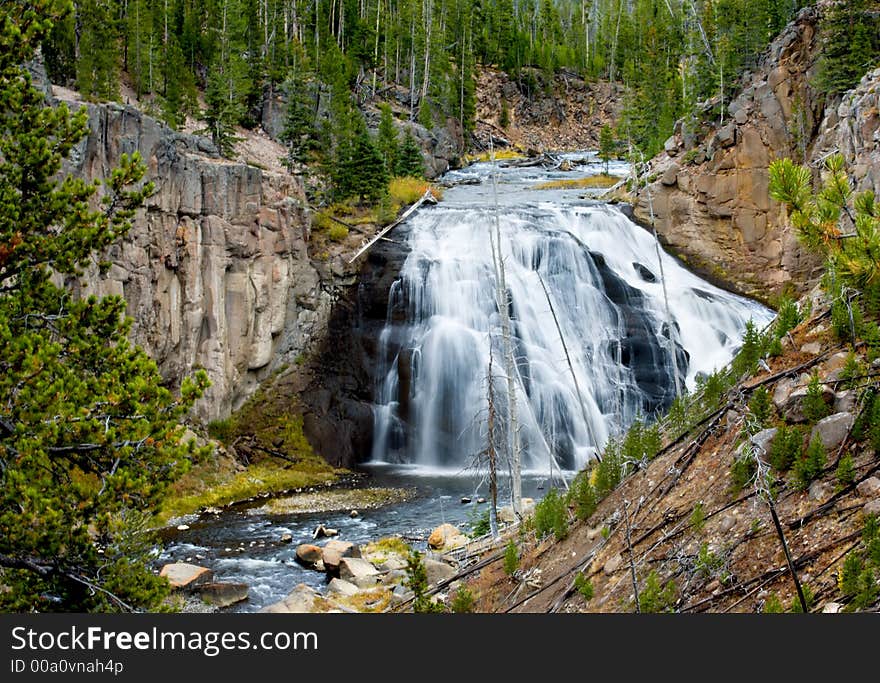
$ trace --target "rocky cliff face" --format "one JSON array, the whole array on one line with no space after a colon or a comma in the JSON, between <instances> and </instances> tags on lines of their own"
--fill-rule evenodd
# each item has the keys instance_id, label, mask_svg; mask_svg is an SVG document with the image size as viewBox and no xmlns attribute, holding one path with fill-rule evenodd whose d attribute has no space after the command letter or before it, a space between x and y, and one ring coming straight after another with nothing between
<instances>
[{"instance_id":1,"label":"rocky cliff face","mask_svg":"<svg viewBox=\"0 0 880 683\"><path fill-rule=\"evenodd\" d=\"M766 300L790 283L802 291L816 274L816 260L803 251L783 221L782 208L768 198L768 165L774 158L787 157L812 162L817 158L814 140L828 134L828 121L822 122L826 97L812 86L820 42L817 31L818 11L807 7L770 46L753 73L743 76L741 93L727 105L723 121L698 131L688 131L680 121L662 153L652 161L652 183L637 195L636 214L641 221L650 222L652 213L658 233L668 246L684 258L692 268L747 295ZM718 101L708 103L707 112L720 109Z\"/></svg>"},{"instance_id":2,"label":"rocky cliff face","mask_svg":"<svg viewBox=\"0 0 880 683\"><path fill-rule=\"evenodd\" d=\"M141 152L157 191L137 214L131 232L106 255L113 264L106 277L99 278L95 270L77 285L87 293L123 295L134 323L131 337L155 359L163 376L174 386L196 368L205 368L213 384L194 410L199 418L208 420L228 415L280 364L297 358L326 327L334 295L329 272L322 276L307 254L310 224L303 207L302 185L291 176L269 173L256 167L222 160L207 138L177 133L131 107L112 104L70 104L89 107L89 134L69 160L67 169L89 179L106 177L123 153Z\"/></svg>"}]
</instances>

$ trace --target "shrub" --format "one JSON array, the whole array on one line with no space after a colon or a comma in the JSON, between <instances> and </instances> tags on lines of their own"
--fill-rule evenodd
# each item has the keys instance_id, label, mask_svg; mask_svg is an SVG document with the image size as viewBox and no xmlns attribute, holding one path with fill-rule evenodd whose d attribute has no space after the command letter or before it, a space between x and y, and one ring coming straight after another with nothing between
<instances>
[{"instance_id":1,"label":"shrub","mask_svg":"<svg viewBox=\"0 0 880 683\"><path fill-rule=\"evenodd\" d=\"M462 583L458 588L453 596L450 607L453 613L473 613L475 605L475 595Z\"/></svg>"},{"instance_id":2,"label":"shrub","mask_svg":"<svg viewBox=\"0 0 880 683\"><path fill-rule=\"evenodd\" d=\"M596 465L594 486L599 499L603 498L617 487L622 478L624 464L622 460L620 442L615 438L610 438L605 446L601 462Z\"/></svg>"},{"instance_id":3,"label":"shrub","mask_svg":"<svg viewBox=\"0 0 880 683\"><path fill-rule=\"evenodd\" d=\"M639 608L641 613L652 613L671 612L676 599L677 589L675 583L671 580L661 585L659 578L655 570L652 570L648 576L644 586L639 593Z\"/></svg>"},{"instance_id":4,"label":"shrub","mask_svg":"<svg viewBox=\"0 0 880 683\"><path fill-rule=\"evenodd\" d=\"M690 524L695 532L699 533L705 528L705 516L703 502L699 501L694 507L689 519Z\"/></svg>"},{"instance_id":5,"label":"shrub","mask_svg":"<svg viewBox=\"0 0 880 683\"><path fill-rule=\"evenodd\" d=\"M801 314L795 301L785 296L780 302L778 308L777 317L773 327L774 336L778 339L784 336L801 322Z\"/></svg>"},{"instance_id":6,"label":"shrub","mask_svg":"<svg viewBox=\"0 0 880 683\"><path fill-rule=\"evenodd\" d=\"M713 577L723 566L724 562L724 558L711 551L709 548L708 543L704 542L701 546L695 562L695 570L705 578Z\"/></svg>"},{"instance_id":7,"label":"shrub","mask_svg":"<svg viewBox=\"0 0 880 683\"><path fill-rule=\"evenodd\" d=\"M745 374L752 374L757 367L758 360L762 357L764 343L761 335L756 328L752 320L749 320L746 324L746 329L743 340L742 346L731 364L731 368L734 376L738 378Z\"/></svg>"},{"instance_id":8,"label":"shrub","mask_svg":"<svg viewBox=\"0 0 880 683\"><path fill-rule=\"evenodd\" d=\"M772 412L772 403L769 391L764 386L756 388L749 402L749 409L756 422L758 427L762 429L766 426Z\"/></svg>"},{"instance_id":9,"label":"shrub","mask_svg":"<svg viewBox=\"0 0 880 683\"><path fill-rule=\"evenodd\" d=\"M797 459L794 465L794 488L797 490L804 490L809 487L810 483L817 478L822 471L825 465L825 449L818 435L815 435L806 450L801 457Z\"/></svg>"},{"instance_id":10,"label":"shrub","mask_svg":"<svg viewBox=\"0 0 880 683\"><path fill-rule=\"evenodd\" d=\"M568 533L568 517L566 504L564 499L555 488L551 488L545 497L536 505L534 517L536 533L542 538L552 532L558 541L564 539Z\"/></svg>"},{"instance_id":11,"label":"shrub","mask_svg":"<svg viewBox=\"0 0 880 683\"><path fill-rule=\"evenodd\" d=\"M858 551L852 551L846 555L843 563L838 572L838 587L841 593L844 597L851 598L859 592L860 576L863 570L863 562Z\"/></svg>"},{"instance_id":12,"label":"shrub","mask_svg":"<svg viewBox=\"0 0 880 683\"><path fill-rule=\"evenodd\" d=\"M777 433L771 445L767 460L776 472L785 473L803 450L803 434L799 428L783 424L778 428Z\"/></svg>"},{"instance_id":13,"label":"shrub","mask_svg":"<svg viewBox=\"0 0 880 683\"><path fill-rule=\"evenodd\" d=\"M214 420L208 423L207 427L208 435L215 439L228 446L234 436L236 428L236 421L232 416L226 418Z\"/></svg>"},{"instance_id":14,"label":"shrub","mask_svg":"<svg viewBox=\"0 0 880 683\"><path fill-rule=\"evenodd\" d=\"M811 377L807 388L807 392L803 400L803 410L804 416L808 422L814 423L830 414L831 409L825 401L821 383L818 376L815 372Z\"/></svg>"},{"instance_id":15,"label":"shrub","mask_svg":"<svg viewBox=\"0 0 880 683\"><path fill-rule=\"evenodd\" d=\"M516 571L518 569L520 560L519 553L516 543L511 539L505 548L504 561L504 571L508 576L512 576Z\"/></svg>"},{"instance_id":16,"label":"shrub","mask_svg":"<svg viewBox=\"0 0 880 683\"><path fill-rule=\"evenodd\" d=\"M585 520L592 516L598 505L598 497L596 491L590 482L590 474L586 471L581 471L574 479L571 485L568 495L569 501L574 504L575 514L578 520Z\"/></svg>"},{"instance_id":17,"label":"shrub","mask_svg":"<svg viewBox=\"0 0 880 683\"><path fill-rule=\"evenodd\" d=\"M488 506L481 511L479 508L474 508L471 512L468 520L471 530L471 535L475 538L487 534L491 531L490 520L490 512Z\"/></svg>"},{"instance_id":18,"label":"shrub","mask_svg":"<svg viewBox=\"0 0 880 683\"><path fill-rule=\"evenodd\" d=\"M329 239L335 242L340 242L347 238L349 233L348 228L337 223L333 223L327 231Z\"/></svg>"},{"instance_id":19,"label":"shrub","mask_svg":"<svg viewBox=\"0 0 880 683\"><path fill-rule=\"evenodd\" d=\"M756 465L754 457L748 451L736 457L731 466L732 488L734 492L738 492L750 484L755 475L756 469Z\"/></svg>"},{"instance_id":20,"label":"shrub","mask_svg":"<svg viewBox=\"0 0 880 683\"><path fill-rule=\"evenodd\" d=\"M575 589L581 594L585 601L588 601L592 599L594 595L594 590L591 582L583 572L578 572L575 577L574 584Z\"/></svg>"},{"instance_id":21,"label":"shrub","mask_svg":"<svg viewBox=\"0 0 880 683\"><path fill-rule=\"evenodd\" d=\"M812 609L814 602L814 595L812 590L808 585L804 584L801 586L808 613ZM791 613L804 613L798 596L796 593L793 597L788 610Z\"/></svg>"},{"instance_id":22,"label":"shrub","mask_svg":"<svg viewBox=\"0 0 880 683\"><path fill-rule=\"evenodd\" d=\"M855 353L849 352L844 366L841 370L839 379L844 380L843 386L850 389L854 388L858 381L866 372L865 368L858 357Z\"/></svg>"},{"instance_id":23,"label":"shrub","mask_svg":"<svg viewBox=\"0 0 880 683\"><path fill-rule=\"evenodd\" d=\"M392 204L407 205L417 202L431 185L426 181L422 179L413 177L395 177L390 180L388 191Z\"/></svg>"},{"instance_id":24,"label":"shrub","mask_svg":"<svg viewBox=\"0 0 880 683\"><path fill-rule=\"evenodd\" d=\"M774 594L768 597L763 605L762 612L767 614L776 613L783 613L784 611L780 598Z\"/></svg>"},{"instance_id":25,"label":"shrub","mask_svg":"<svg viewBox=\"0 0 880 683\"><path fill-rule=\"evenodd\" d=\"M855 473L852 455L848 453L841 457L838 463L836 471L836 479L841 490L853 482L855 477Z\"/></svg>"}]
</instances>

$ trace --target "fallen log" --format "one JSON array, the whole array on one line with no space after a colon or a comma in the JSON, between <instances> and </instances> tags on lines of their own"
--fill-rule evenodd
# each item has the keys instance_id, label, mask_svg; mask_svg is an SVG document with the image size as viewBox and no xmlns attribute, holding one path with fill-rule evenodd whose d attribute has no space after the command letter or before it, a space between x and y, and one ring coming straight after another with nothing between
<instances>
[{"instance_id":1,"label":"fallen log","mask_svg":"<svg viewBox=\"0 0 880 683\"><path fill-rule=\"evenodd\" d=\"M403 222L425 202L436 204L437 201L429 188L416 203L411 206L395 221L387 226L357 252L347 263L351 264L378 242L385 237L385 235L398 225Z\"/></svg>"}]
</instances>

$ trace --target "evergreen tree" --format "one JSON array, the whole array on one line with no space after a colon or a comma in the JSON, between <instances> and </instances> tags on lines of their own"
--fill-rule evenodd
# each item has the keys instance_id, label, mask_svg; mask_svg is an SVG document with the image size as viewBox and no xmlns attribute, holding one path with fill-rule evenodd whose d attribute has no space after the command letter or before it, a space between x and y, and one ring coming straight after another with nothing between
<instances>
[{"instance_id":1,"label":"evergreen tree","mask_svg":"<svg viewBox=\"0 0 880 683\"><path fill-rule=\"evenodd\" d=\"M76 5L78 13L76 18L78 35L77 87L84 96L91 99L110 100L118 99L119 91L119 71L120 65L118 39L119 35L117 18L112 0L79 0Z\"/></svg>"},{"instance_id":2,"label":"evergreen tree","mask_svg":"<svg viewBox=\"0 0 880 683\"><path fill-rule=\"evenodd\" d=\"M392 111L389 105L383 103L380 106L381 115L377 133L377 147L381 155L387 172L389 176L395 173L398 154L398 137L396 128L394 124Z\"/></svg>"},{"instance_id":3,"label":"evergreen tree","mask_svg":"<svg viewBox=\"0 0 880 683\"><path fill-rule=\"evenodd\" d=\"M609 162L614 157L616 144L612 130L609 125L605 124L600 130L599 147L599 157L604 163L604 172L607 176L609 172Z\"/></svg>"},{"instance_id":4,"label":"evergreen tree","mask_svg":"<svg viewBox=\"0 0 880 683\"><path fill-rule=\"evenodd\" d=\"M237 139L234 134L235 126L241 123L246 111L246 100L249 89L248 80L248 66L244 58L243 31L242 18L237 0L218 0L219 6L215 18L216 24L217 48L208 76L206 95L207 108L205 116L213 140L221 154L228 157L232 155Z\"/></svg>"},{"instance_id":5,"label":"evergreen tree","mask_svg":"<svg viewBox=\"0 0 880 683\"><path fill-rule=\"evenodd\" d=\"M286 94L287 104L284 122L284 128L281 134L281 139L287 147L288 152L286 162L291 173L296 163L307 163L309 152L316 147L316 131L314 123L314 99L310 92L309 85L300 73L293 72L286 82L284 88Z\"/></svg>"},{"instance_id":6,"label":"evergreen tree","mask_svg":"<svg viewBox=\"0 0 880 683\"><path fill-rule=\"evenodd\" d=\"M153 608L168 591L167 583L148 570L149 545L143 533L145 516L155 511L167 486L185 469L194 452L191 444L182 446L179 420L208 383L204 374L183 382L180 401L172 400L152 359L125 339L131 322L124 318L125 303L119 296L76 298L58 283L58 277L75 277L127 230L135 209L154 188L131 189L145 171L138 157L124 157L105 184L101 210L89 208L97 186L70 177L56 181L62 161L87 132L87 109L72 115L64 105L49 108L21 65L33 57L35 47L71 4L63 0L33 0L27 3L5 3L0 20L0 281L0 586L0 611L111 611Z\"/></svg>"},{"instance_id":7,"label":"evergreen tree","mask_svg":"<svg viewBox=\"0 0 880 683\"><path fill-rule=\"evenodd\" d=\"M396 170L396 176L407 176L421 178L425 176L424 159L420 147L410 131L408 130L401 145L397 159Z\"/></svg>"},{"instance_id":8,"label":"evergreen tree","mask_svg":"<svg viewBox=\"0 0 880 683\"><path fill-rule=\"evenodd\" d=\"M880 21L876 11L871 11L872 0L838 0L829 7L823 17L820 26L824 36L823 48L819 61L819 81L824 90L832 94L840 93L855 86L863 75L880 60Z\"/></svg>"},{"instance_id":9,"label":"evergreen tree","mask_svg":"<svg viewBox=\"0 0 880 683\"><path fill-rule=\"evenodd\" d=\"M381 155L369 134L365 121L359 113L355 112L352 118L353 126L350 142L343 147L343 155L337 161L345 182L339 188L340 194L343 198L354 196L362 203L366 201L376 202L386 192L389 178Z\"/></svg>"}]
</instances>

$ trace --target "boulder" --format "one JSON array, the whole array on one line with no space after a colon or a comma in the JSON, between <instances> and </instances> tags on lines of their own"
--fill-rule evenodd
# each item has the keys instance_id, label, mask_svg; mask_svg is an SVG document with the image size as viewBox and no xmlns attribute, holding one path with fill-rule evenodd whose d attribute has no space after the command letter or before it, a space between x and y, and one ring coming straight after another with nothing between
<instances>
[{"instance_id":1,"label":"boulder","mask_svg":"<svg viewBox=\"0 0 880 683\"><path fill-rule=\"evenodd\" d=\"M796 385L794 381L790 379L782 379L775 386L772 398L774 405L777 410L783 410L787 404L791 394L796 387Z\"/></svg>"},{"instance_id":2,"label":"boulder","mask_svg":"<svg viewBox=\"0 0 880 683\"><path fill-rule=\"evenodd\" d=\"M320 595L315 589L301 582L282 600L262 608L259 612L266 613L310 613L314 611L315 601Z\"/></svg>"},{"instance_id":3,"label":"boulder","mask_svg":"<svg viewBox=\"0 0 880 683\"><path fill-rule=\"evenodd\" d=\"M781 412L786 419L791 422L805 422L806 418L803 412L803 403L808 391L807 387L801 386L791 392ZM828 406L832 406L835 398L835 393L825 384L821 385L822 397L824 401Z\"/></svg>"},{"instance_id":4,"label":"boulder","mask_svg":"<svg viewBox=\"0 0 880 683\"><path fill-rule=\"evenodd\" d=\"M339 567L339 578L346 580L362 588L370 587L376 584L379 580L380 574L372 564L361 558L349 557L345 557L340 560Z\"/></svg>"},{"instance_id":5,"label":"boulder","mask_svg":"<svg viewBox=\"0 0 880 683\"><path fill-rule=\"evenodd\" d=\"M835 412L853 412L856 406L856 402L857 396L855 391L851 390L845 390L843 391L835 392L834 404L833 405Z\"/></svg>"},{"instance_id":6,"label":"boulder","mask_svg":"<svg viewBox=\"0 0 880 683\"><path fill-rule=\"evenodd\" d=\"M808 495L809 499L818 502L824 502L833 492L833 487L829 483L819 480L815 480L809 485Z\"/></svg>"},{"instance_id":7,"label":"boulder","mask_svg":"<svg viewBox=\"0 0 880 683\"><path fill-rule=\"evenodd\" d=\"M197 590L202 600L206 603L220 607L227 607L247 599L248 597L249 589L247 585L242 583L207 583L197 586Z\"/></svg>"},{"instance_id":8,"label":"boulder","mask_svg":"<svg viewBox=\"0 0 880 683\"><path fill-rule=\"evenodd\" d=\"M606 562L603 567L603 570L605 574L610 576L618 570L621 565L623 561L621 554L616 554L608 560Z\"/></svg>"},{"instance_id":9,"label":"boulder","mask_svg":"<svg viewBox=\"0 0 880 683\"><path fill-rule=\"evenodd\" d=\"M809 342L801 346L800 351L805 354L816 355L820 353L822 349L821 343L817 341L812 341L814 342Z\"/></svg>"},{"instance_id":10,"label":"boulder","mask_svg":"<svg viewBox=\"0 0 880 683\"><path fill-rule=\"evenodd\" d=\"M865 498L877 498L880 494L880 480L875 475L859 483L856 487L856 489L859 495Z\"/></svg>"},{"instance_id":11,"label":"boulder","mask_svg":"<svg viewBox=\"0 0 880 683\"><path fill-rule=\"evenodd\" d=\"M293 538L292 534L288 533L284 533L280 538L280 542L283 543L287 544L292 543Z\"/></svg>"},{"instance_id":12,"label":"boulder","mask_svg":"<svg viewBox=\"0 0 880 683\"><path fill-rule=\"evenodd\" d=\"M719 533L725 534L729 532L736 524L737 519L734 515L726 514L720 519L719 525Z\"/></svg>"},{"instance_id":13,"label":"boulder","mask_svg":"<svg viewBox=\"0 0 880 683\"><path fill-rule=\"evenodd\" d=\"M447 563L430 558L425 558L424 562L428 583L433 585L450 578L456 574L457 570Z\"/></svg>"},{"instance_id":14,"label":"boulder","mask_svg":"<svg viewBox=\"0 0 880 683\"><path fill-rule=\"evenodd\" d=\"M469 539L456 527L447 523L445 523L435 528L428 538L428 545L435 550L448 550L466 545Z\"/></svg>"},{"instance_id":15,"label":"boulder","mask_svg":"<svg viewBox=\"0 0 880 683\"><path fill-rule=\"evenodd\" d=\"M323 561L323 551L321 547L310 544L300 544L296 550L296 561L302 565L312 569Z\"/></svg>"},{"instance_id":16,"label":"boulder","mask_svg":"<svg viewBox=\"0 0 880 683\"><path fill-rule=\"evenodd\" d=\"M399 584L407 579L407 575L405 571L401 569L397 569L386 572L382 577L381 582L384 585L388 585Z\"/></svg>"},{"instance_id":17,"label":"boulder","mask_svg":"<svg viewBox=\"0 0 880 683\"><path fill-rule=\"evenodd\" d=\"M359 547L353 543L334 539L326 543L322 549L323 562L325 569L330 576L339 576L339 571L340 563L343 558L359 558L361 555Z\"/></svg>"},{"instance_id":18,"label":"boulder","mask_svg":"<svg viewBox=\"0 0 880 683\"><path fill-rule=\"evenodd\" d=\"M172 589L190 589L202 584L210 583L213 579L213 571L207 568L187 563L171 563L162 567L159 575L167 578Z\"/></svg>"},{"instance_id":19,"label":"boulder","mask_svg":"<svg viewBox=\"0 0 880 683\"><path fill-rule=\"evenodd\" d=\"M662 174L659 181L665 186L672 186L676 184L680 168L678 164L673 162Z\"/></svg>"},{"instance_id":20,"label":"boulder","mask_svg":"<svg viewBox=\"0 0 880 683\"><path fill-rule=\"evenodd\" d=\"M316 528L313 533L313 539L328 537L335 537L339 533L337 529L325 527L323 524L319 524Z\"/></svg>"},{"instance_id":21,"label":"boulder","mask_svg":"<svg viewBox=\"0 0 880 683\"><path fill-rule=\"evenodd\" d=\"M752 444L764 453L769 452L773 440L778 432L777 428L770 428L759 431L750 438Z\"/></svg>"},{"instance_id":22,"label":"boulder","mask_svg":"<svg viewBox=\"0 0 880 683\"><path fill-rule=\"evenodd\" d=\"M862 511L865 516L873 515L880 516L880 498L875 498L863 506Z\"/></svg>"},{"instance_id":23,"label":"boulder","mask_svg":"<svg viewBox=\"0 0 880 683\"><path fill-rule=\"evenodd\" d=\"M822 613L828 613L835 614L840 613L843 607L842 603L833 602L829 602L824 605L823 604Z\"/></svg>"},{"instance_id":24,"label":"boulder","mask_svg":"<svg viewBox=\"0 0 880 683\"><path fill-rule=\"evenodd\" d=\"M335 594L347 597L351 597L360 591L360 588L356 585L346 580L337 578L333 578L328 585L327 589L328 593Z\"/></svg>"},{"instance_id":25,"label":"boulder","mask_svg":"<svg viewBox=\"0 0 880 683\"><path fill-rule=\"evenodd\" d=\"M392 604L396 606L414 598L414 593L407 587L403 583L396 585L392 593Z\"/></svg>"},{"instance_id":26,"label":"boulder","mask_svg":"<svg viewBox=\"0 0 880 683\"><path fill-rule=\"evenodd\" d=\"M826 450L830 450L837 449L848 435L853 425L854 419L852 414L848 412L841 412L829 416L819 420L812 430L811 439L817 435L821 438L822 443Z\"/></svg>"}]
</instances>

